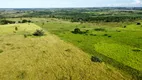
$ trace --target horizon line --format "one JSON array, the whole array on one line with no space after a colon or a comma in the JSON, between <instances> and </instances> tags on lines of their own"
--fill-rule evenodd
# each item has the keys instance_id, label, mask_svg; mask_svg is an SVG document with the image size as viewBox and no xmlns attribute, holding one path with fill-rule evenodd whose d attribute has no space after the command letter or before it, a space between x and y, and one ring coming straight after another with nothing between
<instances>
[{"instance_id":1,"label":"horizon line","mask_svg":"<svg viewBox=\"0 0 142 80\"><path fill-rule=\"evenodd\" d=\"M109 6L109 7L106 6L102 7L32 7L34 8L30 7L26 7L28 8L31 9L29 8L35 9L39 8L37 9L41 8L42 9L53 8L142 8L142 7L134 6L136 7L131 6L133 7L127 6L117 6L119 7L115 6L111 6L113 7ZM0 8L1 9L12 9L17 8L21 9L22 8L27 8L25 7L14 7L12 8Z\"/></svg>"}]
</instances>

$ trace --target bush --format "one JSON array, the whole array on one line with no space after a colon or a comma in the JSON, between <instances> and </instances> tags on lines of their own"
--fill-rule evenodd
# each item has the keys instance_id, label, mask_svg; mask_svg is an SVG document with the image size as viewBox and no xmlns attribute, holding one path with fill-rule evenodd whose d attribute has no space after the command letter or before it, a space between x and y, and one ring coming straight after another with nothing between
<instances>
[{"instance_id":1,"label":"bush","mask_svg":"<svg viewBox=\"0 0 142 80\"><path fill-rule=\"evenodd\" d=\"M15 31L19 30L18 29L18 27L15 27Z\"/></svg>"},{"instance_id":2,"label":"bush","mask_svg":"<svg viewBox=\"0 0 142 80\"><path fill-rule=\"evenodd\" d=\"M92 62L101 62L103 61L99 58L95 56L92 56L91 59Z\"/></svg>"},{"instance_id":3,"label":"bush","mask_svg":"<svg viewBox=\"0 0 142 80\"><path fill-rule=\"evenodd\" d=\"M29 23L32 23L32 21L30 20L26 21Z\"/></svg>"},{"instance_id":4,"label":"bush","mask_svg":"<svg viewBox=\"0 0 142 80\"><path fill-rule=\"evenodd\" d=\"M122 27L124 28L128 27L126 26Z\"/></svg>"},{"instance_id":5,"label":"bush","mask_svg":"<svg viewBox=\"0 0 142 80\"><path fill-rule=\"evenodd\" d=\"M71 52L71 49L67 49L64 51L68 52Z\"/></svg>"},{"instance_id":6,"label":"bush","mask_svg":"<svg viewBox=\"0 0 142 80\"><path fill-rule=\"evenodd\" d=\"M2 53L4 51L0 49L0 53Z\"/></svg>"},{"instance_id":7,"label":"bush","mask_svg":"<svg viewBox=\"0 0 142 80\"><path fill-rule=\"evenodd\" d=\"M122 32L120 30L116 30L118 32Z\"/></svg>"},{"instance_id":8,"label":"bush","mask_svg":"<svg viewBox=\"0 0 142 80\"><path fill-rule=\"evenodd\" d=\"M22 23L26 23L28 21L24 19L23 21L22 19Z\"/></svg>"},{"instance_id":9,"label":"bush","mask_svg":"<svg viewBox=\"0 0 142 80\"><path fill-rule=\"evenodd\" d=\"M42 30L37 30L32 34L35 36L43 36L44 35L44 31Z\"/></svg>"},{"instance_id":10,"label":"bush","mask_svg":"<svg viewBox=\"0 0 142 80\"><path fill-rule=\"evenodd\" d=\"M18 21L18 23L21 23L21 21Z\"/></svg>"},{"instance_id":11,"label":"bush","mask_svg":"<svg viewBox=\"0 0 142 80\"><path fill-rule=\"evenodd\" d=\"M27 38L27 36L28 35L24 34L24 38Z\"/></svg>"},{"instance_id":12,"label":"bush","mask_svg":"<svg viewBox=\"0 0 142 80\"><path fill-rule=\"evenodd\" d=\"M87 33L90 31L88 30L84 31Z\"/></svg>"},{"instance_id":13,"label":"bush","mask_svg":"<svg viewBox=\"0 0 142 80\"><path fill-rule=\"evenodd\" d=\"M75 28L73 32L76 33L76 34L81 32L79 28Z\"/></svg>"},{"instance_id":14,"label":"bush","mask_svg":"<svg viewBox=\"0 0 142 80\"><path fill-rule=\"evenodd\" d=\"M21 24L22 23L28 23L26 22L30 23L32 21L28 20L24 20L26 19L22 20Z\"/></svg>"},{"instance_id":15,"label":"bush","mask_svg":"<svg viewBox=\"0 0 142 80\"><path fill-rule=\"evenodd\" d=\"M108 36L108 34L104 34L104 36Z\"/></svg>"},{"instance_id":16,"label":"bush","mask_svg":"<svg viewBox=\"0 0 142 80\"><path fill-rule=\"evenodd\" d=\"M5 20L1 20L0 23L1 24L3 25L8 24L14 24L15 22L16 21Z\"/></svg>"},{"instance_id":17,"label":"bush","mask_svg":"<svg viewBox=\"0 0 142 80\"><path fill-rule=\"evenodd\" d=\"M135 52L140 52L141 50L136 48L131 50Z\"/></svg>"},{"instance_id":18,"label":"bush","mask_svg":"<svg viewBox=\"0 0 142 80\"><path fill-rule=\"evenodd\" d=\"M97 34L92 35L95 36L97 36Z\"/></svg>"},{"instance_id":19,"label":"bush","mask_svg":"<svg viewBox=\"0 0 142 80\"><path fill-rule=\"evenodd\" d=\"M108 36L109 38L113 36Z\"/></svg>"},{"instance_id":20,"label":"bush","mask_svg":"<svg viewBox=\"0 0 142 80\"><path fill-rule=\"evenodd\" d=\"M137 25L141 25L140 21L139 23L138 21Z\"/></svg>"},{"instance_id":21,"label":"bush","mask_svg":"<svg viewBox=\"0 0 142 80\"><path fill-rule=\"evenodd\" d=\"M72 33L77 34L83 34L87 35L87 34L89 31L90 30L82 31L78 28L75 28L74 31L71 31Z\"/></svg>"},{"instance_id":22,"label":"bush","mask_svg":"<svg viewBox=\"0 0 142 80\"><path fill-rule=\"evenodd\" d=\"M97 36L97 34L90 34L90 36Z\"/></svg>"},{"instance_id":23,"label":"bush","mask_svg":"<svg viewBox=\"0 0 142 80\"><path fill-rule=\"evenodd\" d=\"M105 29L103 28L96 28L93 30L98 31L105 31Z\"/></svg>"}]
</instances>

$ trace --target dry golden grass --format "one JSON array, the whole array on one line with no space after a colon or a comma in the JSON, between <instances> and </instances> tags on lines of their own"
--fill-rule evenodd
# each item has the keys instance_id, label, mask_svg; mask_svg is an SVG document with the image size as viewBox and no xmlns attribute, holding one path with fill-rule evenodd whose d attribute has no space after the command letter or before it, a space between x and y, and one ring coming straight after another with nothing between
<instances>
[{"instance_id":1,"label":"dry golden grass","mask_svg":"<svg viewBox=\"0 0 142 80\"><path fill-rule=\"evenodd\" d=\"M110 67L103 63L95 63L91 62L90 57L89 55L85 53L81 50L69 43L67 43L61 40L56 36L48 33L45 34L47 34L46 36L38 37L30 37L24 38L24 36L20 34L11 35L9 34L1 34L0 37L0 47L3 51L0 55L0 80L129 80L132 78L128 75L122 75L122 73L114 68ZM34 26L36 25L32 24L30 24ZM22 26L22 24L19 25Z\"/></svg>"}]
</instances>

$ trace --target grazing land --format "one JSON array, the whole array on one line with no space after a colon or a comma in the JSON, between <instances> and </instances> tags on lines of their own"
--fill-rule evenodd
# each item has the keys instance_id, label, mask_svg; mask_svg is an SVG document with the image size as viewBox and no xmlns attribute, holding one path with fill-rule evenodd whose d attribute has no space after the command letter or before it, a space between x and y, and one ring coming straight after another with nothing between
<instances>
[{"instance_id":1,"label":"grazing land","mask_svg":"<svg viewBox=\"0 0 142 80\"><path fill-rule=\"evenodd\" d=\"M20 9L0 10L0 45L0 79L3 80L22 80L20 79L29 80L64 80L142 80L142 18L142 8L136 8L79 8L45 9Z\"/></svg>"},{"instance_id":2,"label":"grazing land","mask_svg":"<svg viewBox=\"0 0 142 80\"><path fill-rule=\"evenodd\" d=\"M78 48L69 43L67 43L62 40L61 40L56 36L47 32L46 31L46 35L41 37L29 36L25 38L23 33L27 33L31 34L33 32L37 29L41 29L40 27L32 23L28 24L16 24L4 25L0 26L0 31L1 29L0 36L0 50L2 50L0 54L0 65L1 63L0 70L0 79L3 80L22 80L20 79L29 80L27 79L34 80L41 80L45 79L54 80L65 79L70 80L68 79L78 80L82 79L83 80L92 80L107 79L112 80L117 79L121 80L126 79L131 79L130 75L125 75L120 71L113 67L109 66L104 63L95 63L91 62L90 57L87 53L84 52ZM14 30L15 26L19 26L17 31Z\"/></svg>"},{"instance_id":3,"label":"grazing land","mask_svg":"<svg viewBox=\"0 0 142 80\"><path fill-rule=\"evenodd\" d=\"M84 51L91 54L90 55L100 56L99 57L105 62L111 64L129 72L129 73L141 75L142 67L142 46L141 37L142 39L141 33L142 35L142 27L141 25L137 25L135 22L131 24L125 25L128 27L124 28L124 26L115 27L111 27L111 24L102 25L102 24L98 27L99 24L87 23L79 24L81 23L76 23L58 22L57 20L56 24L51 22L51 23L49 22L42 27L44 28L59 36L62 39L75 45L79 47ZM79 28L80 30L85 32L87 29L87 33L81 33L75 34L71 32L76 28ZM113 24L115 24L114 22ZM55 27L52 27L53 26ZM128 69L129 68L131 69Z\"/></svg>"}]
</instances>

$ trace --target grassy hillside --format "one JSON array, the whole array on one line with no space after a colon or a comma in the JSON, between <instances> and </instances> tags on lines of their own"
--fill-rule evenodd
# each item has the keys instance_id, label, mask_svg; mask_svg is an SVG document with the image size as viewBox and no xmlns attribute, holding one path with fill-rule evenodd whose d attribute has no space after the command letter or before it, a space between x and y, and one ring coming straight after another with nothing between
<instances>
[{"instance_id":1,"label":"grassy hillside","mask_svg":"<svg viewBox=\"0 0 142 80\"><path fill-rule=\"evenodd\" d=\"M28 23L30 24L24 23L26 24L14 24L4 25L0 25L0 34L7 35L20 34L22 35L23 34L27 32L28 33L33 33L36 29L40 29L41 28L35 25L36 24ZM19 28L18 29L16 32L15 27Z\"/></svg>"},{"instance_id":2,"label":"grassy hillside","mask_svg":"<svg viewBox=\"0 0 142 80\"><path fill-rule=\"evenodd\" d=\"M89 55L83 52L83 51L69 43L66 43L58 38L58 37L47 32L45 32L46 34L45 36L39 37L29 36L26 38L24 37L24 33L29 33L29 34L33 33L36 29L40 29L40 27L36 25L31 23L32 24L22 24L4 25L0 25L0 76L0 80L105 80L130 80L131 76L128 75L123 73L116 69L104 63L99 63L91 62L90 57ZM15 31L15 30L15 26L17 26L19 30Z\"/></svg>"}]
</instances>

